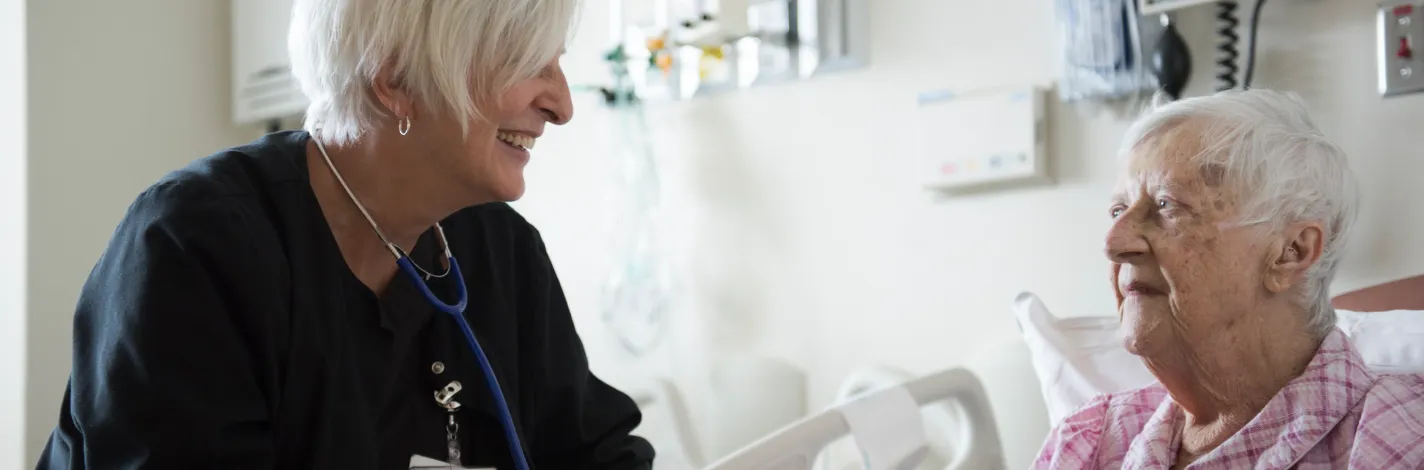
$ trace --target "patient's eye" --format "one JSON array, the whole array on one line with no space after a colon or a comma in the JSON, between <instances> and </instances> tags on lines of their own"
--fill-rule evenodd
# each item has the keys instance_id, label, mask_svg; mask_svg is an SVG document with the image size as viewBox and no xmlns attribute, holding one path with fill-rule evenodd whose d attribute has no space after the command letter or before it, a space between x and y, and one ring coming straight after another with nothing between
<instances>
[{"instance_id":1,"label":"patient's eye","mask_svg":"<svg viewBox=\"0 0 1424 470\"><path fill-rule=\"evenodd\" d=\"M1125 211L1125 207L1121 205L1113 205L1110 210L1110 216L1115 219L1119 216Z\"/></svg>"}]
</instances>

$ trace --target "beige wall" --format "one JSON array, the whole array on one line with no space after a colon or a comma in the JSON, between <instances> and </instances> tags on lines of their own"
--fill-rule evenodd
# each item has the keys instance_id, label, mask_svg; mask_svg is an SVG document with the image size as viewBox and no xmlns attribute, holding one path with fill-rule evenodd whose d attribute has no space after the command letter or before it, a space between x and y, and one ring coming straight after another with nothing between
<instances>
[{"instance_id":1,"label":"beige wall","mask_svg":"<svg viewBox=\"0 0 1424 470\"><path fill-rule=\"evenodd\" d=\"M25 0L0 0L0 416L6 417L0 420L0 468L19 468L24 466L25 400L25 258L26 143L25 94Z\"/></svg>"},{"instance_id":2,"label":"beige wall","mask_svg":"<svg viewBox=\"0 0 1424 470\"><path fill-rule=\"evenodd\" d=\"M27 460L33 462L57 419L60 400L69 370L72 315L79 290L128 204L139 192L165 173L222 148L247 141L256 134L230 125L229 5L227 0L42 0L28 3L29 101L29 219L30 251L29 279Z\"/></svg>"}]
</instances>

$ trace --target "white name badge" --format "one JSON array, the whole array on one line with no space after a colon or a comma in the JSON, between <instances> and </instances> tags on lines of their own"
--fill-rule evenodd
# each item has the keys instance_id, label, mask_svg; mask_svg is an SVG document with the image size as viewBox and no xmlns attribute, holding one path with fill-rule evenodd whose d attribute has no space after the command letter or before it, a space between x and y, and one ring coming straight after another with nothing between
<instances>
[{"instance_id":1,"label":"white name badge","mask_svg":"<svg viewBox=\"0 0 1424 470\"><path fill-rule=\"evenodd\" d=\"M418 455L412 455L409 466L410 470L425 469L438 469L461 470L497 470L493 468L482 468L458 466L442 461Z\"/></svg>"}]
</instances>

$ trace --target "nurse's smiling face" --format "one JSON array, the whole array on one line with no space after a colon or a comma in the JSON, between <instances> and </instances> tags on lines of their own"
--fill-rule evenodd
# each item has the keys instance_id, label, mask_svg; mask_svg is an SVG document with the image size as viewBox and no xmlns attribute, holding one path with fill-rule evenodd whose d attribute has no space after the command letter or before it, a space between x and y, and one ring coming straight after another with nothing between
<instances>
[{"instance_id":1,"label":"nurse's smiling face","mask_svg":"<svg viewBox=\"0 0 1424 470\"><path fill-rule=\"evenodd\" d=\"M1106 253L1112 263L1113 276L1126 347L1135 354L1150 358L1192 351L1190 346L1217 335L1252 335L1262 327L1249 312L1265 300L1263 269L1267 249L1257 229L1238 226L1238 200L1223 182L1223 171L1217 166L1201 166L1194 158L1203 149L1197 127L1190 122L1176 125L1138 144L1131 152L1107 212L1114 220L1106 239Z\"/></svg>"},{"instance_id":2,"label":"nurse's smiling face","mask_svg":"<svg viewBox=\"0 0 1424 470\"><path fill-rule=\"evenodd\" d=\"M461 129L458 120L445 116L437 116L426 123L431 129L422 131L428 133L424 152L450 175L458 179L459 185L469 191L472 200L513 202L523 196L525 189L524 169L531 157L531 151L549 123L562 126L573 118L573 106L567 81L556 56L536 76L521 80L492 99L489 105L476 104L483 112L483 118L471 122L467 131Z\"/></svg>"}]
</instances>

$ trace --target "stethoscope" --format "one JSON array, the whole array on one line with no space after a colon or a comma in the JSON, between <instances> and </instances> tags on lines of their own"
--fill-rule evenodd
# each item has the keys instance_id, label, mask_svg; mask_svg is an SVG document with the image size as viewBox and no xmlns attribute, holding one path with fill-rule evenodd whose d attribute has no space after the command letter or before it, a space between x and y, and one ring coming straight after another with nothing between
<instances>
[{"instance_id":1,"label":"stethoscope","mask_svg":"<svg viewBox=\"0 0 1424 470\"><path fill-rule=\"evenodd\" d=\"M437 222L434 227L448 264L446 272L438 275L433 274L416 265L404 250L388 240L337 170L320 140L312 138L334 176L360 212L368 221L377 235L396 258L398 266L417 287L431 305L453 317L463 332L464 336L478 361L495 400L511 455L518 470L528 470L528 465L506 400L490 363L463 314L468 302L468 295L458 263L452 253L442 227ZM447 304L431 291L425 280L432 277L441 278L453 274L453 281L457 289L457 300L455 304Z\"/></svg>"}]
</instances>

